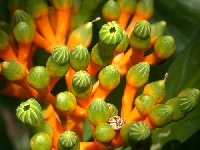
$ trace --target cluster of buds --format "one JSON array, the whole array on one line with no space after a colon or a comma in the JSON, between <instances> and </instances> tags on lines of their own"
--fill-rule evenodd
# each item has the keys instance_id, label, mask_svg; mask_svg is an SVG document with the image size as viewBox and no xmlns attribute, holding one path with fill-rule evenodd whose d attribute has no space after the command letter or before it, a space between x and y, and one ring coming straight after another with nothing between
<instances>
[{"instance_id":1,"label":"cluster of buds","mask_svg":"<svg viewBox=\"0 0 200 150\"><path fill-rule=\"evenodd\" d=\"M14 1L10 3L11 19L11 25L5 22L1 22L0 29L0 55L1 59L0 68L0 93L10 96L17 97L25 101L20 104L16 110L17 117L30 131L32 137L30 140L30 148L33 150L75 150L110 149L126 145L134 145L144 141L150 137L151 131L156 128L160 128L172 122L180 120L196 107L198 103L200 92L198 89L190 88L185 89L176 96L166 102L162 102L166 94L165 83L168 75L167 72L163 80L148 83L150 67L172 56L176 49L176 45L172 36L167 35L163 35L167 24L163 21L152 23L147 21L153 15L153 0L108 0L103 4L102 15L106 22L101 28L99 32L98 41L94 46L91 45L93 34L93 23L101 18L88 22L92 14L99 5L103 3L103 0L54 0L50 1L40 0L25 0L23 1ZM122 99L121 112L112 104L105 101L110 92L117 88L123 76L126 76L126 83ZM50 54L45 66L34 66L33 57L38 47L41 48ZM83 124L86 118L89 122L90 126L92 130L94 141L90 142L82 142ZM52 90L56 84L61 78L65 78L67 89L60 92L56 95L52 94ZM143 89L139 96L138 89ZM91 50L87 50L90 45Z\"/></svg>"}]
</instances>

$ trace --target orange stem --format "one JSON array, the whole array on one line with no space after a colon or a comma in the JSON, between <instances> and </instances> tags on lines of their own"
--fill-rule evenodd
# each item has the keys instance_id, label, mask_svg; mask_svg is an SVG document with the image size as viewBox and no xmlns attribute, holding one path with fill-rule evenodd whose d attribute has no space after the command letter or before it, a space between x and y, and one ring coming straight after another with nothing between
<instances>
[{"instance_id":1,"label":"orange stem","mask_svg":"<svg viewBox=\"0 0 200 150\"><path fill-rule=\"evenodd\" d=\"M151 122L149 119L149 117L145 117L147 118L143 121L149 126L150 130L152 130L156 128Z\"/></svg>"},{"instance_id":2,"label":"orange stem","mask_svg":"<svg viewBox=\"0 0 200 150\"><path fill-rule=\"evenodd\" d=\"M72 82L74 76L76 72L70 67L66 75L65 76L66 83L68 90L69 92L70 90L70 89Z\"/></svg>"},{"instance_id":3,"label":"orange stem","mask_svg":"<svg viewBox=\"0 0 200 150\"><path fill-rule=\"evenodd\" d=\"M122 28L124 30L126 27L128 23L129 19L131 16L132 15L125 12L121 11L120 14L118 21L118 22Z\"/></svg>"},{"instance_id":4,"label":"orange stem","mask_svg":"<svg viewBox=\"0 0 200 150\"><path fill-rule=\"evenodd\" d=\"M151 65L153 65L157 64L163 60L159 58L158 58L156 54L155 53L155 52L152 53L144 57L142 61L147 62Z\"/></svg>"},{"instance_id":5,"label":"orange stem","mask_svg":"<svg viewBox=\"0 0 200 150\"><path fill-rule=\"evenodd\" d=\"M126 121L126 123L137 121L140 121L142 119L141 116L136 107L134 107L134 108L130 113L128 116L128 117Z\"/></svg>"},{"instance_id":6,"label":"orange stem","mask_svg":"<svg viewBox=\"0 0 200 150\"><path fill-rule=\"evenodd\" d=\"M12 45L8 45L8 47L4 50L0 50L0 59L1 57L4 61L11 60L18 60L18 59L14 51L11 46Z\"/></svg>"},{"instance_id":7,"label":"orange stem","mask_svg":"<svg viewBox=\"0 0 200 150\"><path fill-rule=\"evenodd\" d=\"M100 66L96 64L95 64L92 60L88 66L87 71L90 75L92 77L104 66Z\"/></svg>"},{"instance_id":8,"label":"orange stem","mask_svg":"<svg viewBox=\"0 0 200 150\"><path fill-rule=\"evenodd\" d=\"M97 146L96 146L95 142L80 142L80 150L97 150Z\"/></svg>"},{"instance_id":9,"label":"orange stem","mask_svg":"<svg viewBox=\"0 0 200 150\"><path fill-rule=\"evenodd\" d=\"M131 66L132 66L142 61L142 60L144 56L144 52L146 51L142 50L136 50L132 48L130 49L132 49L131 62Z\"/></svg>"},{"instance_id":10,"label":"orange stem","mask_svg":"<svg viewBox=\"0 0 200 150\"><path fill-rule=\"evenodd\" d=\"M99 98L103 98L105 100L108 95L111 91L112 90L109 90L103 87L99 84L99 85L94 93L94 97L93 95L92 99Z\"/></svg>"},{"instance_id":11,"label":"orange stem","mask_svg":"<svg viewBox=\"0 0 200 150\"><path fill-rule=\"evenodd\" d=\"M74 116L83 117L85 118L86 116L86 109L81 107L77 105L75 109L67 114L73 114Z\"/></svg>"},{"instance_id":12,"label":"orange stem","mask_svg":"<svg viewBox=\"0 0 200 150\"><path fill-rule=\"evenodd\" d=\"M51 76L49 85L48 86L48 90L51 91L59 80L60 80L61 77Z\"/></svg>"},{"instance_id":13,"label":"orange stem","mask_svg":"<svg viewBox=\"0 0 200 150\"><path fill-rule=\"evenodd\" d=\"M30 49L31 43L27 44L20 43L18 44L19 48L18 53L18 58L19 62L21 62L26 68L28 66L29 58Z\"/></svg>"}]
</instances>

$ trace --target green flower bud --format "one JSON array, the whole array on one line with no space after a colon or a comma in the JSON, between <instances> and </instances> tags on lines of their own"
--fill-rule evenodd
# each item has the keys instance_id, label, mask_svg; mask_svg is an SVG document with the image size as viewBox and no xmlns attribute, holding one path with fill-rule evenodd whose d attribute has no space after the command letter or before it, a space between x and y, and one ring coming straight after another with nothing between
<instances>
[{"instance_id":1,"label":"green flower bud","mask_svg":"<svg viewBox=\"0 0 200 150\"><path fill-rule=\"evenodd\" d=\"M150 35L149 38L145 39L145 40L135 37L134 34L131 34L130 39L130 45L133 49L138 50L145 50L149 47L150 43Z\"/></svg>"},{"instance_id":2,"label":"green flower bud","mask_svg":"<svg viewBox=\"0 0 200 150\"><path fill-rule=\"evenodd\" d=\"M119 19L120 13L120 8L118 4L113 0L108 0L103 6L102 11L102 15L107 22L112 21L117 21L118 17Z\"/></svg>"},{"instance_id":3,"label":"green flower bud","mask_svg":"<svg viewBox=\"0 0 200 150\"><path fill-rule=\"evenodd\" d=\"M172 36L160 36L156 41L154 46L154 50L157 56L162 59L166 59L168 58L175 52L176 46L175 42Z\"/></svg>"},{"instance_id":4,"label":"green flower bud","mask_svg":"<svg viewBox=\"0 0 200 150\"><path fill-rule=\"evenodd\" d=\"M92 84L92 80L90 76L86 71L81 70L77 72L76 73L73 78L71 88L71 92L77 97L82 98L86 96L92 92L93 85Z\"/></svg>"},{"instance_id":5,"label":"green flower bud","mask_svg":"<svg viewBox=\"0 0 200 150\"><path fill-rule=\"evenodd\" d=\"M16 25L21 22L25 22L35 30L36 29L36 25L34 20L32 16L28 13L23 10L16 10L14 13L14 25Z\"/></svg>"},{"instance_id":6,"label":"green flower bud","mask_svg":"<svg viewBox=\"0 0 200 150\"><path fill-rule=\"evenodd\" d=\"M76 100L75 96L71 93L66 91L67 92L60 92L60 93L56 95L56 108L62 111L71 111L75 109L76 105Z\"/></svg>"},{"instance_id":7,"label":"green flower bud","mask_svg":"<svg viewBox=\"0 0 200 150\"><path fill-rule=\"evenodd\" d=\"M82 70L86 70L90 62L90 55L87 48L84 45L80 44L76 46L75 46L72 51L70 57L70 64L72 68L76 71Z\"/></svg>"},{"instance_id":8,"label":"green flower bud","mask_svg":"<svg viewBox=\"0 0 200 150\"><path fill-rule=\"evenodd\" d=\"M144 19L148 19L152 16L154 9L154 0L142 0L138 1L135 12L135 14L137 14L141 16L143 16Z\"/></svg>"},{"instance_id":9,"label":"green flower bud","mask_svg":"<svg viewBox=\"0 0 200 150\"><path fill-rule=\"evenodd\" d=\"M183 118L186 114L182 109L180 105L179 99L180 98L177 97L173 98L167 101L166 104L170 105L173 109L174 114L173 112L173 118L172 119L173 121L177 121Z\"/></svg>"},{"instance_id":10,"label":"green flower bud","mask_svg":"<svg viewBox=\"0 0 200 150\"><path fill-rule=\"evenodd\" d=\"M107 123L102 123L98 125L97 125L95 129L94 134L96 140L101 143L107 143L112 141L115 136L116 133L112 127Z\"/></svg>"},{"instance_id":11,"label":"green flower bud","mask_svg":"<svg viewBox=\"0 0 200 150\"><path fill-rule=\"evenodd\" d=\"M30 141L30 146L31 150L50 150L52 147L52 141L49 135L43 132L39 132L33 136Z\"/></svg>"},{"instance_id":12,"label":"green flower bud","mask_svg":"<svg viewBox=\"0 0 200 150\"><path fill-rule=\"evenodd\" d=\"M95 126L101 124L101 123L105 123L108 122L108 121L110 117L110 112L109 108L107 104L104 100L100 98L97 98L92 101L92 102L88 107L87 111L87 115L89 122Z\"/></svg>"},{"instance_id":13,"label":"green flower bud","mask_svg":"<svg viewBox=\"0 0 200 150\"><path fill-rule=\"evenodd\" d=\"M133 14L134 13L137 2L137 0L117 0L117 2L121 10L122 11L127 13L128 14Z\"/></svg>"},{"instance_id":14,"label":"green flower bud","mask_svg":"<svg viewBox=\"0 0 200 150\"><path fill-rule=\"evenodd\" d=\"M111 103L107 103L108 106L110 111L110 118L114 116L118 116L118 111L116 107L112 104Z\"/></svg>"},{"instance_id":15,"label":"green flower bud","mask_svg":"<svg viewBox=\"0 0 200 150\"><path fill-rule=\"evenodd\" d=\"M43 0L26 0L26 6L27 10L34 18L38 18L43 15L48 13L48 7L45 1Z\"/></svg>"},{"instance_id":16,"label":"green flower bud","mask_svg":"<svg viewBox=\"0 0 200 150\"><path fill-rule=\"evenodd\" d=\"M133 33L135 36L136 37L142 39L147 39L150 35L151 31L151 27L149 22L145 20L141 20L137 22L134 27Z\"/></svg>"},{"instance_id":17,"label":"green flower bud","mask_svg":"<svg viewBox=\"0 0 200 150\"><path fill-rule=\"evenodd\" d=\"M131 123L128 123L122 126L121 131L120 129L120 134L122 137L123 142L126 144L130 144L129 141L129 127L133 124L135 123L133 122L129 122Z\"/></svg>"},{"instance_id":18,"label":"green flower bud","mask_svg":"<svg viewBox=\"0 0 200 150\"><path fill-rule=\"evenodd\" d=\"M80 141L76 133L72 131L68 130L61 134L58 140L58 145L57 143L58 147L58 150L79 150L80 148Z\"/></svg>"},{"instance_id":19,"label":"green flower bud","mask_svg":"<svg viewBox=\"0 0 200 150\"><path fill-rule=\"evenodd\" d=\"M128 140L129 138L129 144L131 140L133 142L138 142L146 140L150 135L150 130L147 124L143 122L136 122L132 123L129 127L128 131L129 133L128 138L129 136Z\"/></svg>"},{"instance_id":20,"label":"green flower bud","mask_svg":"<svg viewBox=\"0 0 200 150\"><path fill-rule=\"evenodd\" d=\"M70 65L71 64L67 63L63 65L58 65L57 63L52 60L51 56L50 56L47 61L46 66L46 67L49 72L51 76L58 77L62 77L68 72Z\"/></svg>"},{"instance_id":21,"label":"green flower bud","mask_svg":"<svg viewBox=\"0 0 200 150\"><path fill-rule=\"evenodd\" d=\"M142 116L147 116L152 108L154 107L155 103L155 102L152 96L146 94L142 94L136 98L134 102L135 106L139 112Z\"/></svg>"},{"instance_id":22,"label":"green flower bud","mask_svg":"<svg viewBox=\"0 0 200 150\"><path fill-rule=\"evenodd\" d=\"M148 63L146 62L141 62L131 67L128 71L126 77L126 81L127 79L128 84L134 87L140 87L147 83L149 77L150 67Z\"/></svg>"},{"instance_id":23,"label":"green flower bud","mask_svg":"<svg viewBox=\"0 0 200 150\"><path fill-rule=\"evenodd\" d=\"M17 42L27 44L27 43L31 43L33 41L34 37L34 30L30 25L25 22L22 22L18 23L14 28L14 32L13 30L15 38L17 41Z\"/></svg>"},{"instance_id":24,"label":"green flower bud","mask_svg":"<svg viewBox=\"0 0 200 150\"><path fill-rule=\"evenodd\" d=\"M1 66L2 75L8 80L11 81L16 81L21 80L25 77L26 73L25 69L18 61L14 60L7 60L9 61L4 61Z\"/></svg>"},{"instance_id":25,"label":"green flower bud","mask_svg":"<svg viewBox=\"0 0 200 150\"><path fill-rule=\"evenodd\" d=\"M121 53L125 52L128 47L129 43L129 39L128 36L124 30L123 32L123 38L116 48L115 51L119 53Z\"/></svg>"},{"instance_id":26,"label":"green flower bud","mask_svg":"<svg viewBox=\"0 0 200 150\"><path fill-rule=\"evenodd\" d=\"M108 66L107 66L101 70L98 76L98 79L101 86L109 90L111 90L117 87L120 82L120 74L118 70L116 69L117 68L111 65L110 65Z\"/></svg>"},{"instance_id":27,"label":"green flower bud","mask_svg":"<svg viewBox=\"0 0 200 150\"><path fill-rule=\"evenodd\" d=\"M42 119L42 109L40 105L34 98L31 98L27 100L28 101L23 102L17 107L16 112L17 118L24 124L29 127L35 127L41 123Z\"/></svg>"},{"instance_id":28,"label":"green flower bud","mask_svg":"<svg viewBox=\"0 0 200 150\"><path fill-rule=\"evenodd\" d=\"M9 38L7 34L6 35L6 31L5 33L4 31L0 29L0 51L3 50L8 46L9 42Z\"/></svg>"},{"instance_id":29,"label":"green flower bud","mask_svg":"<svg viewBox=\"0 0 200 150\"><path fill-rule=\"evenodd\" d=\"M150 122L156 126L157 127L162 127L166 125L167 124L172 121L173 115L173 110L172 106L165 104L159 104L157 105L150 111L149 116Z\"/></svg>"},{"instance_id":30,"label":"green flower bud","mask_svg":"<svg viewBox=\"0 0 200 150\"><path fill-rule=\"evenodd\" d=\"M49 86L50 79L50 75L48 71L45 67L41 66L37 66L32 68L31 69L27 76L26 80L29 85L33 88L37 90L41 90L47 88L48 84Z\"/></svg>"},{"instance_id":31,"label":"green flower bud","mask_svg":"<svg viewBox=\"0 0 200 150\"><path fill-rule=\"evenodd\" d=\"M73 2L72 0L52 0L53 4L56 9L65 9L71 7Z\"/></svg>"},{"instance_id":32,"label":"green flower bud","mask_svg":"<svg viewBox=\"0 0 200 150\"><path fill-rule=\"evenodd\" d=\"M164 21L161 21L151 24L151 35L150 33L151 38L153 38L157 39L158 37L162 36L166 29L166 22Z\"/></svg>"},{"instance_id":33,"label":"green flower bud","mask_svg":"<svg viewBox=\"0 0 200 150\"><path fill-rule=\"evenodd\" d=\"M53 61L59 65L61 66L62 65L66 65L64 64L69 63L70 59L70 52L68 48L66 47L68 46L62 45L57 45L59 46L55 47L52 53L52 57L51 55L52 61Z\"/></svg>"}]
</instances>

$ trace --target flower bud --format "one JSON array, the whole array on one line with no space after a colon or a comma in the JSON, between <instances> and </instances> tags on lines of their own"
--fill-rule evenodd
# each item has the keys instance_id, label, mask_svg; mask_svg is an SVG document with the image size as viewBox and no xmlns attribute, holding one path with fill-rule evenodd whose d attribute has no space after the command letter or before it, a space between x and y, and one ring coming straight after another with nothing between
<instances>
[{"instance_id":1,"label":"flower bud","mask_svg":"<svg viewBox=\"0 0 200 150\"><path fill-rule=\"evenodd\" d=\"M150 122L157 127L162 127L166 125L167 124L172 121L173 115L173 110L172 106L165 104L159 104L157 105L150 111L149 116Z\"/></svg>"},{"instance_id":2,"label":"flower bud","mask_svg":"<svg viewBox=\"0 0 200 150\"><path fill-rule=\"evenodd\" d=\"M129 43L129 39L128 36L124 30L123 32L123 38L116 48L115 51L119 53L121 53L125 52L128 47Z\"/></svg>"},{"instance_id":3,"label":"flower bud","mask_svg":"<svg viewBox=\"0 0 200 150\"><path fill-rule=\"evenodd\" d=\"M14 60L7 60L9 61L4 61L1 66L2 75L7 79L10 81L16 81L21 80L25 77L26 73L25 69L18 61Z\"/></svg>"},{"instance_id":4,"label":"flower bud","mask_svg":"<svg viewBox=\"0 0 200 150\"><path fill-rule=\"evenodd\" d=\"M6 35L6 31L5 33L4 31L0 29L0 51L3 50L8 46L9 42L9 38L7 34Z\"/></svg>"},{"instance_id":5,"label":"flower bud","mask_svg":"<svg viewBox=\"0 0 200 150\"><path fill-rule=\"evenodd\" d=\"M155 52L158 57L162 59L166 59L168 58L175 52L176 46L175 42L172 36L160 36L156 41L154 47Z\"/></svg>"},{"instance_id":6,"label":"flower bud","mask_svg":"<svg viewBox=\"0 0 200 150\"><path fill-rule=\"evenodd\" d=\"M103 6L102 11L102 15L107 22L112 21L117 21L118 17L119 19L120 13L120 8L118 4L113 0L108 0Z\"/></svg>"},{"instance_id":7,"label":"flower bud","mask_svg":"<svg viewBox=\"0 0 200 150\"><path fill-rule=\"evenodd\" d=\"M73 0L52 0L53 4L53 6L57 9L65 9L71 7L73 2L71 1Z\"/></svg>"},{"instance_id":8,"label":"flower bud","mask_svg":"<svg viewBox=\"0 0 200 150\"><path fill-rule=\"evenodd\" d=\"M117 2L121 10L122 11L128 14L133 14L135 10L136 6L137 0L117 0Z\"/></svg>"},{"instance_id":9,"label":"flower bud","mask_svg":"<svg viewBox=\"0 0 200 150\"><path fill-rule=\"evenodd\" d=\"M39 132L33 136L30 141L30 146L31 150L50 150L52 147L52 140L49 135L43 132Z\"/></svg>"},{"instance_id":10,"label":"flower bud","mask_svg":"<svg viewBox=\"0 0 200 150\"><path fill-rule=\"evenodd\" d=\"M140 87L147 83L149 77L150 67L148 63L146 62L141 62L131 67L128 71L126 77L126 81L127 79L128 84L134 87Z\"/></svg>"},{"instance_id":11,"label":"flower bud","mask_svg":"<svg viewBox=\"0 0 200 150\"><path fill-rule=\"evenodd\" d=\"M108 122L108 121L110 117L110 111L108 106L104 100L100 98L97 98L92 101L92 102L88 107L87 111L87 115L89 122L95 126L101 124L101 123L105 123Z\"/></svg>"},{"instance_id":12,"label":"flower bud","mask_svg":"<svg viewBox=\"0 0 200 150\"><path fill-rule=\"evenodd\" d=\"M112 141L115 136L116 133L112 127L107 123L102 123L98 125L97 125L95 129L94 134L96 140L101 143L107 143Z\"/></svg>"},{"instance_id":13,"label":"flower bud","mask_svg":"<svg viewBox=\"0 0 200 150\"><path fill-rule=\"evenodd\" d=\"M109 90L112 90L117 87L120 82L120 75L117 69L115 69L117 68L111 65L110 65L108 66L107 66L101 70L98 76L98 79L101 86Z\"/></svg>"},{"instance_id":14,"label":"flower bud","mask_svg":"<svg viewBox=\"0 0 200 150\"><path fill-rule=\"evenodd\" d=\"M166 22L164 21L161 21L151 24L151 35L150 33L151 38L155 38L155 41L158 37L162 36L166 29Z\"/></svg>"},{"instance_id":15,"label":"flower bud","mask_svg":"<svg viewBox=\"0 0 200 150\"><path fill-rule=\"evenodd\" d=\"M152 108L154 107L155 103L155 101L154 101L152 96L146 94L142 94L136 98L134 103L136 108L137 108L138 112L143 116L147 116Z\"/></svg>"},{"instance_id":16,"label":"flower bud","mask_svg":"<svg viewBox=\"0 0 200 150\"><path fill-rule=\"evenodd\" d=\"M70 57L70 64L72 68L76 71L82 70L86 70L90 62L90 55L87 48L84 45L80 44L76 46L72 49Z\"/></svg>"},{"instance_id":17,"label":"flower bud","mask_svg":"<svg viewBox=\"0 0 200 150\"><path fill-rule=\"evenodd\" d=\"M86 71L81 70L77 72L76 73L73 78L71 88L71 92L77 97L82 98L86 96L92 92L93 85L92 84L92 80L90 76Z\"/></svg>"},{"instance_id":18,"label":"flower bud","mask_svg":"<svg viewBox=\"0 0 200 150\"><path fill-rule=\"evenodd\" d=\"M76 100L75 96L71 93L66 91L67 92L60 92L60 93L56 95L56 108L62 111L71 111L75 109L76 105Z\"/></svg>"},{"instance_id":19,"label":"flower bud","mask_svg":"<svg viewBox=\"0 0 200 150\"><path fill-rule=\"evenodd\" d=\"M136 14L143 17L144 19L148 19L152 16L154 9L154 0L140 0L137 4L136 8L135 13Z\"/></svg>"},{"instance_id":20,"label":"flower bud","mask_svg":"<svg viewBox=\"0 0 200 150\"><path fill-rule=\"evenodd\" d=\"M32 42L34 38L34 30L30 25L25 22L22 22L18 23L14 28L14 32L13 30L15 38L17 41L17 42L27 44Z\"/></svg>"},{"instance_id":21,"label":"flower bud","mask_svg":"<svg viewBox=\"0 0 200 150\"><path fill-rule=\"evenodd\" d=\"M50 75L48 71L45 67L41 66L37 66L32 68L31 69L27 76L26 80L29 85L33 88L37 90L41 90L47 88L48 84L49 86L50 79Z\"/></svg>"},{"instance_id":22,"label":"flower bud","mask_svg":"<svg viewBox=\"0 0 200 150\"><path fill-rule=\"evenodd\" d=\"M61 137L59 137L57 145L58 145L58 150L79 150L80 148L80 141L76 133L72 131L68 130L69 131L66 131L59 136Z\"/></svg>"},{"instance_id":23,"label":"flower bud","mask_svg":"<svg viewBox=\"0 0 200 150\"><path fill-rule=\"evenodd\" d=\"M111 103L107 103L108 106L110 111L110 118L114 116L118 116L118 111L116 107L112 104Z\"/></svg>"}]
</instances>

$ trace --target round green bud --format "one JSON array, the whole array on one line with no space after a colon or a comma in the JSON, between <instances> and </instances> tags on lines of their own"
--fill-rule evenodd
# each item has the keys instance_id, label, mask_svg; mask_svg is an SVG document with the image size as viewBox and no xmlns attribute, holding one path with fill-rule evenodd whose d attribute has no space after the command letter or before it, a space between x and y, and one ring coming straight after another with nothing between
<instances>
[{"instance_id":1,"label":"round green bud","mask_svg":"<svg viewBox=\"0 0 200 150\"><path fill-rule=\"evenodd\" d=\"M77 72L76 73L73 78L71 88L71 92L77 97L82 98L86 96L92 92L93 85L92 84L92 80L90 76L86 71L81 70Z\"/></svg>"},{"instance_id":2,"label":"round green bud","mask_svg":"<svg viewBox=\"0 0 200 150\"><path fill-rule=\"evenodd\" d=\"M135 123L133 122L129 122L131 123L125 123L127 124L123 125L120 131L120 134L124 143L127 144L131 144L131 142L129 142L129 127L133 124Z\"/></svg>"},{"instance_id":3,"label":"round green bud","mask_svg":"<svg viewBox=\"0 0 200 150\"><path fill-rule=\"evenodd\" d=\"M139 112L142 116L147 116L152 108L154 107L155 103L155 102L152 96L146 94L142 94L136 98L134 102L135 106Z\"/></svg>"},{"instance_id":4,"label":"round green bud","mask_svg":"<svg viewBox=\"0 0 200 150\"><path fill-rule=\"evenodd\" d=\"M167 101L166 104L170 105L173 109L174 114L173 112L173 118L172 119L173 121L177 121L183 118L186 114L182 109L179 102L179 98L178 97L174 97L176 98L173 98Z\"/></svg>"},{"instance_id":5,"label":"round green bud","mask_svg":"<svg viewBox=\"0 0 200 150\"><path fill-rule=\"evenodd\" d=\"M9 38L7 34L6 35L6 31L5 33L4 31L0 29L0 51L3 50L8 46L9 42Z\"/></svg>"},{"instance_id":6,"label":"round green bud","mask_svg":"<svg viewBox=\"0 0 200 150\"><path fill-rule=\"evenodd\" d=\"M139 21L135 24L133 32L134 36L140 39L144 39L144 40L148 38L149 38L151 31L151 27L149 22L145 20L141 20Z\"/></svg>"},{"instance_id":7,"label":"round green bud","mask_svg":"<svg viewBox=\"0 0 200 150\"><path fill-rule=\"evenodd\" d=\"M65 9L71 7L73 2L72 0L52 0L53 4L53 6L57 9Z\"/></svg>"},{"instance_id":8,"label":"round green bud","mask_svg":"<svg viewBox=\"0 0 200 150\"><path fill-rule=\"evenodd\" d=\"M117 46L115 50L116 52L121 53L125 52L128 47L129 43L129 40L128 36L124 30L123 33L123 38L119 44Z\"/></svg>"},{"instance_id":9,"label":"round green bud","mask_svg":"<svg viewBox=\"0 0 200 150\"><path fill-rule=\"evenodd\" d=\"M121 10L122 11L127 13L128 14L133 14L134 13L137 2L137 0L117 0L117 2Z\"/></svg>"},{"instance_id":10,"label":"round green bud","mask_svg":"<svg viewBox=\"0 0 200 150\"><path fill-rule=\"evenodd\" d=\"M30 70L30 71L27 76L26 80L29 85L33 88L37 90L39 90L47 88L48 84L49 86L50 79L50 75L48 71L45 67L41 66L34 66L36 67L32 67Z\"/></svg>"},{"instance_id":11,"label":"round green bud","mask_svg":"<svg viewBox=\"0 0 200 150\"><path fill-rule=\"evenodd\" d=\"M130 45L133 49L138 50L145 50L149 47L150 43L150 36L146 39L141 39L136 37L133 33L133 31L130 37Z\"/></svg>"},{"instance_id":12,"label":"round green bud","mask_svg":"<svg viewBox=\"0 0 200 150\"><path fill-rule=\"evenodd\" d=\"M178 96L179 101L179 105L180 105L182 111L186 113L187 113L193 110L197 105L198 104L195 98L195 97L190 96L186 95L182 96Z\"/></svg>"},{"instance_id":13,"label":"round green bud","mask_svg":"<svg viewBox=\"0 0 200 150\"><path fill-rule=\"evenodd\" d=\"M157 105L150 111L149 116L150 122L156 126L157 127L162 127L166 125L167 124L172 121L173 115L173 110L172 106L165 104L159 104Z\"/></svg>"},{"instance_id":14,"label":"round green bud","mask_svg":"<svg viewBox=\"0 0 200 150\"><path fill-rule=\"evenodd\" d=\"M135 12L135 14L137 14L141 16L143 16L143 18L148 19L152 16L154 9L154 0L142 0L138 1Z\"/></svg>"},{"instance_id":15,"label":"round green bud","mask_svg":"<svg viewBox=\"0 0 200 150\"><path fill-rule=\"evenodd\" d=\"M147 83L147 82L149 78L150 67L148 63L146 62L141 62L131 67L128 71L126 77L126 81L127 79L128 84L134 87L140 87Z\"/></svg>"},{"instance_id":16,"label":"round green bud","mask_svg":"<svg viewBox=\"0 0 200 150\"><path fill-rule=\"evenodd\" d=\"M51 57L52 61L54 61L56 63L61 66L67 64L65 63L69 63L70 59L70 52L68 48L66 47L68 46L63 45L59 45L55 47L52 53Z\"/></svg>"},{"instance_id":17,"label":"round green bud","mask_svg":"<svg viewBox=\"0 0 200 150\"><path fill-rule=\"evenodd\" d=\"M67 63L63 65L58 65L57 63L52 60L51 56L50 56L47 61L46 66L46 67L49 72L51 76L58 77L62 77L68 72L70 65L71 64Z\"/></svg>"},{"instance_id":18,"label":"round green bud","mask_svg":"<svg viewBox=\"0 0 200 150\"><path fill-rule=\"evenodd\" d=\"M135 122L130 125L128 130L129 134L129 143L130 141L135 142L140 142L146 140L150 135L150 130L147 124L143 122Z\"/></svg>"},{"instance_id":19,"label":"round green bud","mask_svg":"<svg viewBox=\"0 0 200 150\"><path fill-rule=\"evenodd\" d=\"M76 133L72 131L68 130L66 131L59 136L61 137L59 137L57 145L58 145L58 150L79 150L80 148L80 141Z\"/></svg>"},{"instance_id":20,"label":"round green bud","mask_svg":"<svg viewBox=\"0 0 200 150\"><path fill-rule=\"evenodd\" d=\"M100 72L98 75L98 79L101 86L109 90L111 90L117 87L120 82L120 74L118 70L116 69L117 68L111 65L104 67Z\"/></svg>"},{"instance_id":21,"label":"round green bud","mask_svg":"<svg viewBox=\"0 0 200 150\"><path fill-rule=\"evenodd\" d=\"M17 42L27 44L27 43L31 43L33 41L34 37L34 30L30 25L25 22L21 22L17 24L14 28L13 33L14 31L14 36L17 41Z\"/></svg>"},{"instance_id":22,"label":"round green bud","mask_svg":"<svg viewBox=\"0 0 200 150\"><path fill-rule=\"evenodd\" d=\"M164 21L161 21L151 24L151 35L150 33L151 38L153 38L157 39L158 37L162 36L166 29L166 22Z\"/></svg>"},{"instance_id":23,"label":"round green bud","mask_svg":"<svg viewBox=\"0 0 200 150\"><path fill-rule=\"evenodd\" d=\"M21 80L25 77L26 73L26 71L24 67L24 66L17 61L15 60L7 60L9 61L4 61L1 66L2 75L8 80L11 81L16 81Z\"/></svg>"},{"instance_id":24,"label":"round green bud","mask_svg":"<svg viewBox=\"0 0 200 150\"><path fill-rule=\"evenodd\" d=\"M162 59L166 59L168 58L175 52L176 46L175 42L172 36L160 36L156 41L154 46L154 50L157 56Z\"/></svg>"},{"instance_id":25,"label":"round green bud","mask_svg":"<svg viewBox=\"0 0 200 150\"><path fill-rule=\"evenodd\" d=\"M47 133L52 139L54 132L51 124L43 119L38 125L33 127L29 128L31 135L33 135L39 132L42 132Z\"/></svg>"},{"instance_id":26,"label":"round green bud","mask_svg":"<svg viewBox=\"0 0 200 150\"><path fill-rule=\"evenodd\" d=\"M30 141L30 149L33 150L50 150L52 147L52 140L49 135L43 132L39 132L33 136Z\"/></svg>"},{"instance_id":27,"label":"round green bud","mask_svg":"<svg viewBox=\"0 0 200 150\"><path fill-rule=\"evenodd\" d=\"M71 111L75 109L76 105L76 100L75 96L71 93L66 91L67 92L60 92L60 93L56 95L56 108L62 111Z\"/></svg>"},{"instance_id":28,"label":"round green bud","mask_svg":"<svg viewBox=\"0 0 200 150\"><path fill-rule=\"evenodd\" d=\"M94 134L96 140L101 143L107 143L112 141L115 136L116 133L112 127L107 123L102 123L98 125L97 125L95 129Z\"/></svg>"},{"instance_id":29,"label":"round green bud","mask_svg":"<svg viewBox=\"0 0 200 150\"><path fill-rule=\"evenodd\" d=\"M110 111L110 118L114 116L118 116L118 111L116 107L112 104L111 103L107 103L108 106Z\"/></svg>"},{"instance_id":30,"label":"round green bud","mask_svg":"<svg viewBox=\"0 0 200 150\"><path fill-rule=\"evenodd\" d=\"M86 70L90 62L90 55L87 48L84 45L80 44L76 46L72 49L70 57L70 64L72 68L76 71L82 70Z\"/></svg>"},{"instance_id":31,"label":"round green bud","mask_svg":"<svg viewBox=\"0 0 200 150\"><path fill-rule=\"evenodd\" d=\"M24 124L29 127L35 127L41 123L42 119L42 109L40 105L34 98L31 98L27 100L28 101L23 102L17 107L16 112L17 118Z\"/></svg>"},{"instance_id":32,"label":"round green bud","mask_svg":"<svg viewBox=\"0 0 200 150\"><path fill-rule=\"evenodd\" d=\"M48 13L48 8L47 3L43 0L26 0L26 8L29 13L35 18L37 18L43 15Z\"/></svg>"},{"instance_id":33,"label":"round green bud","mask_svg":"<svg viewBox=\"0 0 200 150\"><path fill-rule=\"evenodd\" d=\"M100 30L99 34L99 38L100 42L101 42L107 45L116 45L120 43L123 38L123 31L119 24L115 21L111 21L113 22L109 22L103 25Z\"/></svg>"},{"instance_id":34,"label":"round green bud","mask_svg":"<svg viewBox=\"0 0 200 150\"><path fill-rule=\"evenodd\" d=\"M108 122L108 121L110 117L110 110L106 102L101 98L97 98L92 101L92 102L88 107L87 111L87 115L89 122L95 126L99 125L99 124Z\"/></svg>"},{"instance_id":35,"label":"round green bud","mask_svg":"<svg viewBox=\"0 0 200 150\"><path fill-rule=\"evenodd\" d=\"M104 19L108 22L111 21L115 21L119 18L120 14L120 8L118 4L113 0L108 0L103 6L102 11L102 15Z\"/></svg>"},{"instance_id":36,"label":"round green bud","mask_svg":"<svg viewBox=\"0 0 200 150\"><path fill-rule=\"evenodd\" d=\"M34 20L32 16L28 13L23 10L18 9L18 11L17 9L14 13L14 25L16 25L21 22L25 22L35 30L36 29L36 25Z\"/></svg>"}]
</instances>

